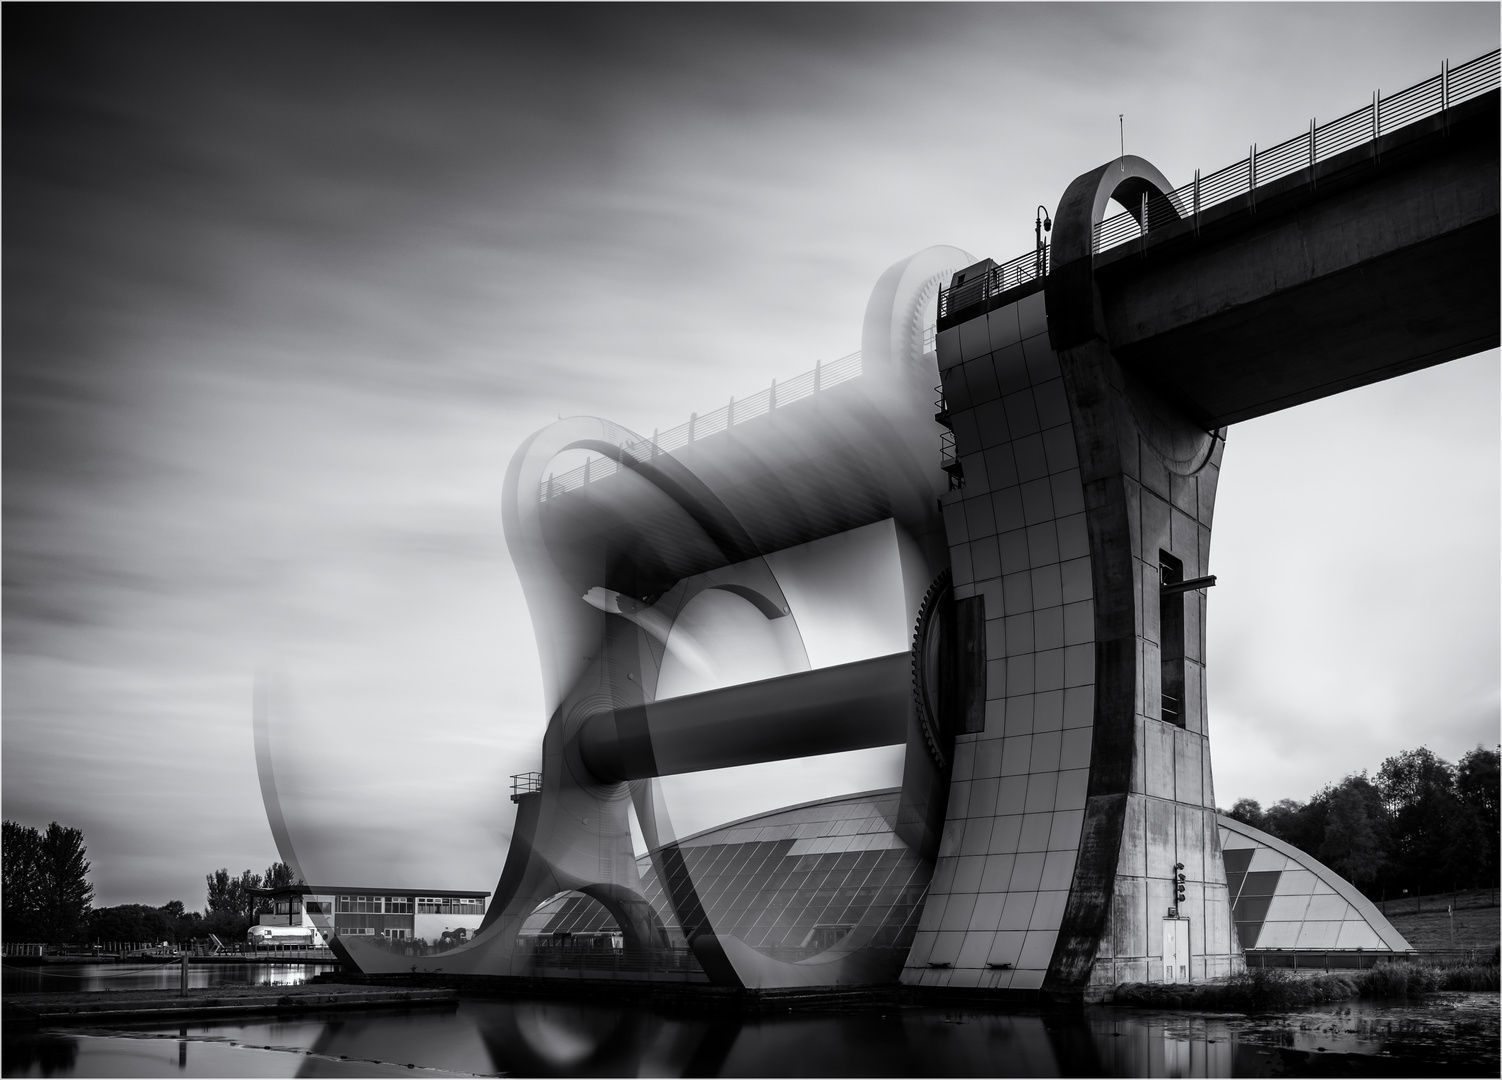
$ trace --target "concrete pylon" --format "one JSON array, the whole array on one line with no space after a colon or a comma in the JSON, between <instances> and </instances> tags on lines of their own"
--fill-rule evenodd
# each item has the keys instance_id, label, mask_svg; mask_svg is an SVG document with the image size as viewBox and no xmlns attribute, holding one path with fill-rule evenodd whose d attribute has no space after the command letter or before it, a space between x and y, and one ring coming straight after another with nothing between
<instances>
[{"instance_id":1,"label":"concrete pylon","mask_svg":"<svg viewBox=\"0 0 1502 1080\"><path fill-rule=\"evenodd\" d=\"M944 838L924 918L903 979L924 985L1050 993L1069 998L1124 980L1185 981L1226 974L1239 965L1217 836L1205 715L1203 587L1185 587L1208 574L1210 528L1224 433L1201 430L1116 361L1100 319L1090 271L1092 231L1111 197L1140 207L1142 194L1170 190L1162 175L1143 159L1123 157L1074 181L1055 215L1053 265L1047 278L982 298L940 324L939 364L965 486L942 497L958 597L977 597L984 607L988 661L984 731L959 737Z\"/></svg>"}]
</instances>

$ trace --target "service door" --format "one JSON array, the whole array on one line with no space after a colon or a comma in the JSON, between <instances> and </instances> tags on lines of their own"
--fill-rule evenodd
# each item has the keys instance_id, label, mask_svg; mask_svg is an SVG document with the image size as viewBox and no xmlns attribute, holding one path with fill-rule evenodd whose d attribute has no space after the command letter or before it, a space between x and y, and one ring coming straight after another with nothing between
<instances>
[{"instance_id":1,"label":"service door","mask_svg":"<svg viewBox=\"0 0 1502 1080\"><path fill-rule=\"evenodd\" d=\"M1189 920L1181 918L1164 918L1163 923L1163 971L1164 981L1168 983L1189 982L1190 947Z\"/></svg>"}]
</instances>

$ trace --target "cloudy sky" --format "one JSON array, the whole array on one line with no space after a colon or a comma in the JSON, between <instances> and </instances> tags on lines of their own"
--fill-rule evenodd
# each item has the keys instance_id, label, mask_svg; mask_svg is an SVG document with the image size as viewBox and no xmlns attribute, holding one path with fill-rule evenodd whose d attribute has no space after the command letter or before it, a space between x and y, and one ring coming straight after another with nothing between
<instances>
[{"instance_id":1,"label":"cloudy sky","mask_svg":"<svg viewBox=\"0 0 1502 1080\"><path fill-rule=\"evenodd\" d=\"M1118 153L1118 134L1177 183L1332 117L1497 46L1495 4L735 7L5 9L3 810L5 818L84 829L100 903L204 901L203 873L263 867L276 857L257 787L250 722L254 672L270 664L291 686L278 748L292 812L366 881L493 888L510 834L509 774L536 767L544 718L532 629L501 533L501 477L520 440L559 415L596 414L650 432L856 349L866 297L887 265L937 242L1005 260L1030 248L1034 205L1053 205L1072 178ZM1296 797L1422 742L1450 760L1498 735L1498 363L1493 352L1233 428L1219 494L1210 614L1210 704L1218 801ZM735 797L683 788L680 826L877 782L854 766L821 779L793 766Z\"/></svg>"}]
</instances>

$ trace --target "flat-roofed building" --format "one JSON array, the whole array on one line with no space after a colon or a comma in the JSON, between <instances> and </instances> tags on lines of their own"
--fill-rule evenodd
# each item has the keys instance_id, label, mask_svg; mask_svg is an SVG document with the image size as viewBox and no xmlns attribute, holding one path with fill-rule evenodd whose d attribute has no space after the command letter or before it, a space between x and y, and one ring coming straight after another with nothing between
<instances>
[{"instance_id":1,"label":"flat-roofed building","mask_svg":"<svg viewBox=\"0 0 1502 1080\"><path fill-rule=\"evenodd\" d=\"M392 943L407 942L422 946L450 946L467 940L481 926L489 891L441 889L398 889L363 886L290 885L256 892L271 899L274 911L261 915L249 935L251 940L260 943L313 935L310 944L326 945L329 938L381 937Z\"/></svg>"}]
</instances>

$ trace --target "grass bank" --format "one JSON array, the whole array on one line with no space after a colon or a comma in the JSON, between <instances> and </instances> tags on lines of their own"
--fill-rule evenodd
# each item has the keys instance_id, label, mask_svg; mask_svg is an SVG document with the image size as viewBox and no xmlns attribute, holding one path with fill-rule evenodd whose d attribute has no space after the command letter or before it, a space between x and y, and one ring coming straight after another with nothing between
<instances>
[{"instance_id":1,"label":"grass bank","mask_svg":"<svg viewBox=\"0 0 1502 1080\"><path fill-rule=\"evenodd\" d=\"M1457 908L1451 913L1429 901L1423 912L1405 912L1387 916L1390 922L1414 948L1422 951L1443 950L1490 950L1502 943L1502 919L1496 906Z\"/></svg>"},{"instance_id":2,"label":"grass bank","mask_svg":"<svg viewBox=\"0 0 1502 1080\"><path fill-rule=\"evenodd\" d=\"M1499 967L1487 964L1446 965L1394 963L1359 971L1318 973L1296 972L1283 969L1255 969L1216 983L1185 985L1132 983L1117 987L1111 1004L1127 1006L1244 1012L1274 1011L1358 998L1391 998L1419 996L1446 991L1495 991L1499 989Z\"/></svg>"}]
</instances>

